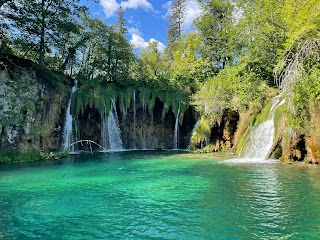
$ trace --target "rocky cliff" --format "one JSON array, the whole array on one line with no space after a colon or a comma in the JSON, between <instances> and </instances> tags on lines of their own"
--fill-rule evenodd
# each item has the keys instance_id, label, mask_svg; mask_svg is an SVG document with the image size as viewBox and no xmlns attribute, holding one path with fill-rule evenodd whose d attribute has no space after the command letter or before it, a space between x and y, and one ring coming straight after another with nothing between
<instances>
[{"instance_id":1,"label":"rocky cliff","mask_svg":"<svg viewBox=\"0 0 320 240\"><path fill-rule=\"evenodd\" d=\"M26 60L18 59L12 60L8 59L1 59L2 63L0 71L0 151L8 150L27 151L37 151L42 150L46 151L53 150L58 150L61 142L61 132L63 125L66 104L68 97L68 88L58 90L49 85L47 82L40 77L32 62Z\"/></svg>"},{"instance_id":2,"label":"rocky cliff","mask_svg":"<svg viewBox=\"0 0 320 240\"><path fill-rule=\"evenodd\" d=\"M144 107L142 103L138 97L135 102L131 102L130 106L126 112L120 111L119 102L116 102L116 107L120 130L124 149L155 149L159 148L166 149L172 149L174 144L174 132L176 119L171 107L163 119L162 116L163 103L157 98L151 115ZM104 113L99 112L96 108L87 106L84 112L77 117L80 139L90 139L102 145L103 141L101 131L103 118L102 117ZM193 111L190 108L184 115L182 123L178 125L178 148L182 149L186 149L189 144L192 128L195 123ZM79 145L78 148L82 149L82 148L86 149L88 147Z\"/></svg>"}]
</instances>

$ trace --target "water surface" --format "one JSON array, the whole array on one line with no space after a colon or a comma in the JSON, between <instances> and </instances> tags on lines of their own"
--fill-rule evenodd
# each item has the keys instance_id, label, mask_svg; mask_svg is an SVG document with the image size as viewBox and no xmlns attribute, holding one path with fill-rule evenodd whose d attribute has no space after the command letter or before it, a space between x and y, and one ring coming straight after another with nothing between
<instances>
[{"instance_id":1,"label":"water surface","mask_svg":"<svg viewBox=\"0 0 320 240\"><path fill-rule=\"evenodd\" d=\"M75 156L54 162L6 165L0 166L0 239L159 239L320 239L320 169L312 168L299 168L282 165L276 162L266 164L255 162L244 164L238 164L233 161L220 161L211 156L204 158L200 156L175 152L155 151L129 152Z\"/></svg>"}]
</instances>

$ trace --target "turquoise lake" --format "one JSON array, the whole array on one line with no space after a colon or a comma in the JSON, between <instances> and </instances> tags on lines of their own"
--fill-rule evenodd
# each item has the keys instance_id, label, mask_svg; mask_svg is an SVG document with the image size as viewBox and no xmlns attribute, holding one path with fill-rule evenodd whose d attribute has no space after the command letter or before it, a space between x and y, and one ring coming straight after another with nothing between
<instances>
[{"instance_id":1,"label":"turquoise lake","mask_svg":"<svg viewBox=\"0 0 320 240\"><path fill-rule=\"evenodd\" d=\"M277 162L255 163L237 163L233 161L218 160L214 155L195 155L182 152L164 151L134 151L128 152L73 156L56 161L27 164L13 164L0 166L0 239L193 239L320 239L320 169L313 167L300 167L284 165Z\"/></svg>"}]
</instances>

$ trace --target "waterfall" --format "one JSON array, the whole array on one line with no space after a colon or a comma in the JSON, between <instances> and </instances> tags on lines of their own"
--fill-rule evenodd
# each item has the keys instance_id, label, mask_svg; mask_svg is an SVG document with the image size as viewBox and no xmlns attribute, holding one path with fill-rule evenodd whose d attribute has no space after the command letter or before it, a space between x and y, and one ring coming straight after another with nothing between
<instances>
[{"instance_id":1,"label":"waterfall","mask_svg":"<svg viewBox=\"0 0 320 240\"><path fill-rule=\"evenodd\" d=\"M286 101L284 100L283 99L280 103L280 95L274 97L271 102L272 103L272 107L271 107L268 119L259 125L253 128L250 133L249 138L249 144L244 155L244 159L245 158L253 159L252 158L258 159L262 159L264 160L273 144L274 128L274 124L273 119L275 110Z\"/></svg>"},{"instance_id":2,"label":"waterfall","mask_svg":"<svg viewBox=\"0 0 320 240\"><path fill-rule=\"evenodd\" d=\"M66 111L66 118L63 132L63 136L62 149L65 151L69 150L70 143L71 145L73 140L74 141L77 139L73 139L72 132L73 134L73 118L70 111L71 105L72 96L77 89L77 80L75 80L75 83L71 91L70 97ZM71 151L75 151L74 146L73 144Z\"/></svg>"},{"instance_id":3,"label":"waterfall","mask_svg":"<svg viewBox=\"0 0 320 240\"><path fill-rule=\"evenodd\" d=\"M178 149L178 134L179 122L180 106L180 102L179 105L178 111L176 117L174 132L173 147L174 149Z\"/></svg>"},{"instance_id":4,"label":"waterfall","mask_svg":"<svg viewBox=\"0 0 320 240\"><path fill-rule=\"evenodd\" d=\"M190 139L189 138L189 143L190 144L191 143L191 139L198 125L199 125L201 121L202 120L198 119L193 128L191 132ZM190 149L190 145L187 145L189 146L187 148L189 151Z\"/></svg>"},{"instance_id":5,"label":"waterfall","mask_svg":"<svg viewBox=\"0 0 320 240\"><path fill-rule=\"evenodd\" d=\"M201 120L200 119L198 120L197 121L192 130L190 138L192 137L196 129L200 123Z\"/></svg>"},{"instance_id":6,"label":"waterfall","mask_svg":"<svg viewBox=\"0 0 320 240\"><path fill-rule=\"evenodd\" d=\"M134 109L133 116L133 137L132 148L135 149L136 149L136 138L137 140L136 135L136 92L134 89L133 94L133 111Z\"/></svg>"},{"instance_id":7,"label":"waterfall","mask_svg":"<svg viewBox=\"0 0 320 240\"><path fill-rule=\"evenodd\" d=\"M101 137L102 135L102 145L105 149L109 149L113 151L116 151L123 150L123 144L121 138L121 131L119 126L119 122L117 114L116 107L114 100L111 100L112 104L107 118L107 113L105 110L102 120Z\"/></svg>"}]
</instances>

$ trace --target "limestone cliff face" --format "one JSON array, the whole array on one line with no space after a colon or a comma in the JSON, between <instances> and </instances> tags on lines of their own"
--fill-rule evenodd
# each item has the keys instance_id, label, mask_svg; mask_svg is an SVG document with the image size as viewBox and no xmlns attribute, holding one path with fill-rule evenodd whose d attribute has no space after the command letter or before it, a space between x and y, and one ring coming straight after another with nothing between
<instances>
[{"instance_id":1,"label":"limestone cliff face","mask_svg":"<svg viewBox=\"0 0 320 240\"><path fill-rule=\"evenodd\" d=\"M134 109L132 106L126 114L122 113L119 114L119 118L120 126L122 133L123 141L125 148L134 149L151 149L160 148L169 149L173 148L173 144L175 123L175 117L173 113L169 110L163 121L161 117L162 109L162 103L157 99L153 112L151 116L145 108L144 110L140 101L136 101L136 111L134 114ZM185 144L181 143L181 134L179 140L181 147L185 147Z\"/></svg>"},{"instance_id":2,"label":"limestone cliff face","mask_svg":"<svg viewBox=\"0 0 320 240\"><path fill-rule=\"evenodd\" d=\"M17 67L9 71L5 69L0 70L0 150L16 150L20 151L49 150L58 150L61 142L61 135L64 119L65 109L68 98L68 89L56 91L51 88L42 81L36 77L36 72L31 68Z\"/></svg>"},{"instance_id":3,"label":"limestone cliff face","mask_svg":"<svg viewBox=\"0 0 320 240\"><path fill-rule=\"evenodd\" d=\"M163 103L157 98L152 115L145 109L139 99L137 98L135 103L131 103L131 105L126 112L121 112L118 103L116 103L117 114L119 122L119 126L121 131L121 141L122 139L124 149L155 149L159 148L166 149L172 149L174 146L175 115L170 108L164 119L161 118L162 113ZM102 145L103 142L101 132L103 117L102 119L103 114L93 107L87 107L85 111L77 117L80 135L80 139L85 139L92 140ZM182 125L179 125L178 138L178 148L182 149L186 149L188 146L192 129L195 122L192 110L185 112ZM81 149L88 150L88 146L77 146ZM97 148L96 146L92 146L93 148Z\"/></svg>"},{"instance_id":4,"label":"limestone cliff face","mask_svg":"<svg viewBox=\"0 0 320 240\"><path fill-rule=\"evenodd\" d=\"M213 152L215 152L223 150L228 150L232 148L234 143L234 137L239 119L239 115L236 111L226 110L223 114L221 121L219 124L217 123L212 127L209 141L210 145L206 148L209 150Z\"/></svg>"}]
</instances>

